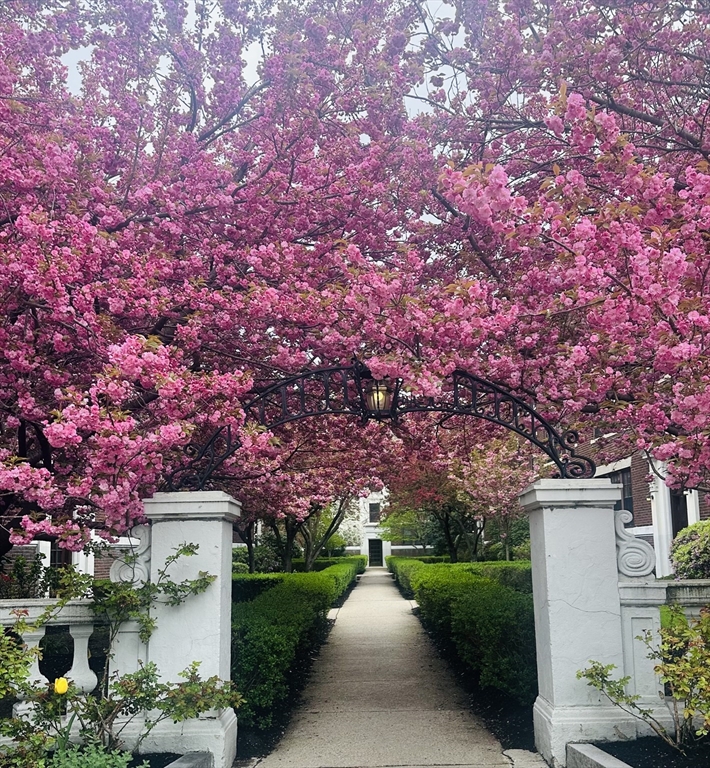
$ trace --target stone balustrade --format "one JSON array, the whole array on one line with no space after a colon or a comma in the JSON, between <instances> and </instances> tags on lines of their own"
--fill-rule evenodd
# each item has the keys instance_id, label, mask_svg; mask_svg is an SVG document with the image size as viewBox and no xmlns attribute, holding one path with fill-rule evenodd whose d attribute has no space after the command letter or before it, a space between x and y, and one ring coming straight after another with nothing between
<instances>
[{"instance_id":1,"label":"stone balustrade","mask_svg":"<svg viewBox=\"0 0 710 768\"><path fill-rule=\"evenodd\" d=\"M186 542L197 544L195 555L178 559L170 565L169 578L177 583L197 579L203 572L212 575L215 581L203 592L189 597L178 605L170 605L164 600L157 600L149 610L156 626L147 644L141 640L136 622L125 622L113 643L108 661L110 674L122 675L134 672L148 661L155 663L162 681L173 683L181 682L181 672L195 661L200 663L200 674L205 679L214 676L226 681L230 679L231 641L232 526L240 514L240 503L219 491L198 492L159 493L144 502L148 525L133 528L124 556L119 552L111 570L111 580L140 584L148 580L156 584L164 575L161 569ZM143 752L210 752L215 768L231 768L236 754L237 718L232 708L208 711L196 719L175 723L169 720L158 723L146 737L141 713L121 724L121 740L126 748ZM66 626L73 640L73 663L66 675L82 692L91 692L98 681L89 666L88 643L97 621L88 599L70 602L48 620L48 625ZM44 599L20 601L0 601L0 626L12 627L17 620L12 611L23 610L29 628L23 634L23 640L30 648L39 646L47 627L33 624L55 601ZM31 680L49 684L35 662L31 671ZM18 706L22 715L22 701Z\"/></svg>"},{"instance_id":2,"label":"stone balustrade","mask_svg":"<svg viewBox=\"0 0 710 768\"><path fill-rule=\"evenodd\" d=\"M89 665L89 641L97 623L90 600L74 600L64 605L58 613L53 613L47 621L36 627L35 622L50 608L56 604L55 600L42 598L22 600L0 600L0 627L13 627L18 619L16 613L20 611L28 626L28 630L22 633L22 638L29 648L37 648L45 635L47 626L65 626L73 640L73 658L71 667L66 675L80 691L87 693L93 690L98 682L97 676ZM40 673L38 661L36 657L30 672L30 681L41 684L53 682Z\"/></svg>"},{"instance_id":3,"label":"stone balustrade","mask_svg":"<svg viewBox=\"0 0 710 768\"><path fill-rule=\"evenodd\" d=\"M697 617L701 609L710 605L710 580L677 580L675 581L662 581L665 586L665 603L669 605L680 605L688 617Z\"/></svg>"}]
</instances>

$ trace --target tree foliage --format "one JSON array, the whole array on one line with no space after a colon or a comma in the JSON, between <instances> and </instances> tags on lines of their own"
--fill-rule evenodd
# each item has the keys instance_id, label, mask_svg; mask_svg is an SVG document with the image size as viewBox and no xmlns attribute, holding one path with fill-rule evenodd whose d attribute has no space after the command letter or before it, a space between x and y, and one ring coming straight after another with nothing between
<instances>
[{"instance_id":1,"label":"tree foliage","mask_svg":"<svg viewBox=\"0 0 710 768\"><path fill-rule=\"evenodd\" d=\"M670 463L669 483L694 487L705 483L710 467L708 432L708 218L710 187L707 131L710 11L702 3L523 0L445 4L435 17L419 0L316 0L198 2L193 13L185 0L11 0L0 5L0 487L3 523L17 543L48 534L70 549L82 548L93 525L118 533L143 517L142 499L181 461L185 442L203 439L218 425L231 425L243 445L224 468L223 486L250 504L255 517L286 515L299 521L312 507L379 481L383 461L400 466L427 419L412 419L395 430L338 419L294 423L270 434L246 422L242 405L264 385L306 367L365 358L376 376L401 377L406 391L434 397L457 366L528 396L553 423L608 425L626 444ZM64 57L81 52L81 86L69 89ZM263 53L256 73L245 62L256 49ZM462 438L459 459L471 449Z\"/></svg>"}]
</instances>

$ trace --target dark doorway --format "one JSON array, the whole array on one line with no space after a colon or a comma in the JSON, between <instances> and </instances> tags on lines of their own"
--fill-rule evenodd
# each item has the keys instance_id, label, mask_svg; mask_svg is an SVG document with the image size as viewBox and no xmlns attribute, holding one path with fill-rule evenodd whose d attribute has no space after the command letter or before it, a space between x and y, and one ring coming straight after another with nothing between
<instances>
[{"instance_id":1,"label":"dark doorway","mask_svg":"<svg viewBox=\"0 0 710 768\"><path fill-rule=\"evenodd\" d=\"M383 554L383 542L378 539L368 539L369 551L369 566L374 567L380 567L384 565Z\"/></svg>"},{"instance_id":2,"label":"dark doorway","mask_svg":"<svg viewBox=\"0 0 710 768\"><path fill-rule=\"evenodd\" d=\"M674 538L679 531L688 526L687 497L683 491L672 490L670 494L672 526L672 534Z\"/></svg>"}]
</instances>

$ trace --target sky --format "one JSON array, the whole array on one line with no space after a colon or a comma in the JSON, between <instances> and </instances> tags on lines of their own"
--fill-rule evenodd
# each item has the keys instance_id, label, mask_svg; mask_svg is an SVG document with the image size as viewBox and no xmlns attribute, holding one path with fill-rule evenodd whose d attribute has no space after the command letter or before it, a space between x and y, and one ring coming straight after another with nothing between
<instances>
[{"instance_id":1,"label":"sky","mask_svg":"<svg viewBox=\"0 0 710 768\"><path fill-rule=\"evenodd\" d=\"M69 51L60 59L67 68L67 86L70 92L77 96L81 95L82 78L79 67L80 63L90 59L93 47L89 46ZM254 42L244 50L242 56L245 66L243 71L246 82L250 85L258 81L258 68L262 58L261 46L258 42ZM429 0L422 5L434 20L453 16L454 9L439 0ZM419 99L413 98L408 100L407 109L411 116L431 111L431 107ZM195 0L189 0L187 22L188 24L196 22ZM413 89L413 95L420 96L425 96L427 91L427 85L423 84ZM461 40L454 38L453 44L463 44L463 33L459 33ZM364 143L368 139L363 138Z\"/></svg>"}]
</instances>

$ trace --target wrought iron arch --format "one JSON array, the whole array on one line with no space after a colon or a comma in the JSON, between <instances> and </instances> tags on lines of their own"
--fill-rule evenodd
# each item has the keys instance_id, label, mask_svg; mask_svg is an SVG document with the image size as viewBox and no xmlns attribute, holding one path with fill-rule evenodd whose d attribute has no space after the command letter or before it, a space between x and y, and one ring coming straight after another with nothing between
<instances>
[{"instance_id":1,"label":"wrought iron arch","mask_svg":"<svg viewBox=\"0 0 710 768\"><path fill-rule=\"evenodd\" d=\"M526 401L503 387L462 370L456 370L451 376L451 388L437 398L417 396L402 390L400 381L375 380L367 366L356 360L350 365L309 370L276 382L257 392L244 406L246 420L271 430L285 424L306 418L328 415L346 415L358 417L362 423L373 420L396 422L401 416L411 413L442 413L446 419L456 416L473 416L506 428L533 443L554 462L562 478L591 478L597 468L592 460L575 452L580 440L575 430L558 431ZM242 445L228 424L219 428L203 443L190 443L183 449L188 461L167 476L164 487L168 491L203 490L230 478L219 473L221 467Z\"/></svg>"}]
</instances>

